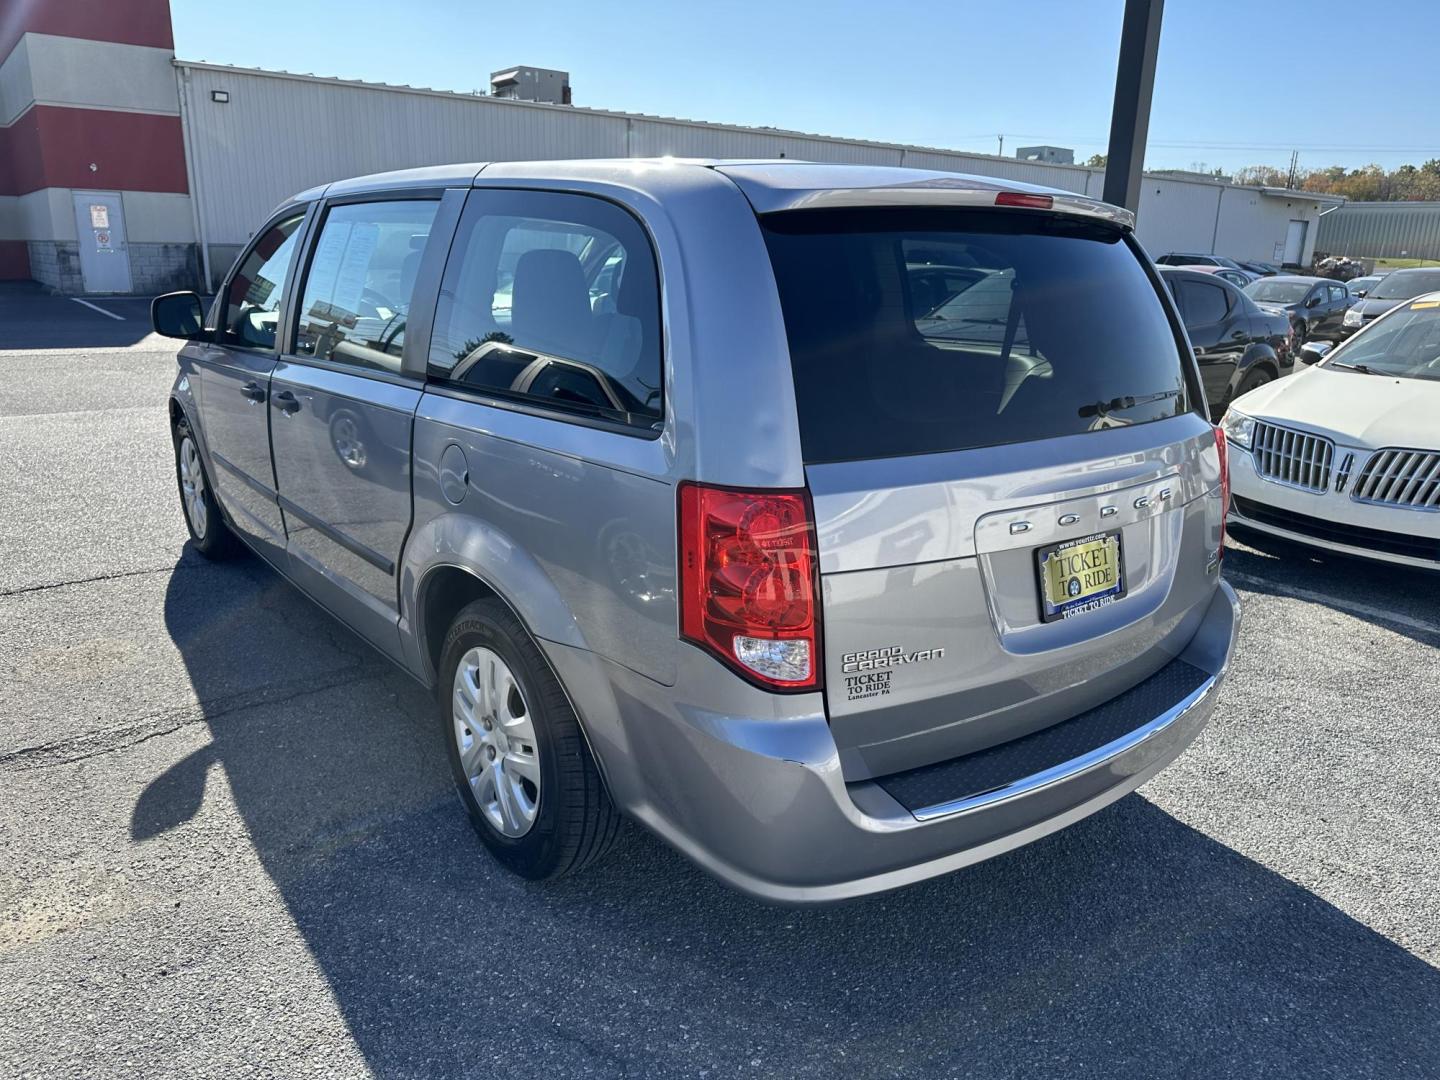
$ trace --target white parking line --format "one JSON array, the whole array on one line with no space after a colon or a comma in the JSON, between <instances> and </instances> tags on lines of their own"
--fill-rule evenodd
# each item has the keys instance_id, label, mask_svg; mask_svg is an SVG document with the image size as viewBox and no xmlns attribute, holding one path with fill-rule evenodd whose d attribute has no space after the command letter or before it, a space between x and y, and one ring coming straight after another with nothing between
<instances>
[{"instance_id":1,"label":"white parking line","mask_svg":"<svg viewBox=\"0 0 1440 1080\"><path fill-rule=\"evenodd\" d=\"M1243 573L1226 570L1224 575L1226 579L1241 586L1281 594L1307 602L1330 607L1362 618L1384 622L1414 630L1432 634L1440 634L1440 624L1430 622L1354 601L1343 600L1327 595L1300 588L1283 585Z\"/></svg>"},{"instance_id":2,"label":"white parking line","mask_svg":"<svg viewBox=\"0 0 1440 1080\"><path fill-rule=\"evenodd\" d=\"M124 317L120 315L102 308L83 299L72 297L72 301L108 317L120 321L126 321Z\"/></svg>"}]
</instances>

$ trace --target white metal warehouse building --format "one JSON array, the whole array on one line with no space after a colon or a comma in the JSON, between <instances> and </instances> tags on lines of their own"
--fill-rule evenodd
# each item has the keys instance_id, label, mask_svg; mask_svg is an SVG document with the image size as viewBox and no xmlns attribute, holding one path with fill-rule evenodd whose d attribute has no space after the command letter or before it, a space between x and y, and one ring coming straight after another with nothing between
<instances>
[{"instance_id":1,"label":"white metal warehouse building","mask_svg":"<svg viewBox=\"0 0 1440 1080\"><path fill-rule=\"evenodd\" d=\"M270 208L295 192L349 176L415 166L474 161L612 157L783 158L903 166L1011 178L1100 197L1104 171L1079 166L590 109L176 60L170 31L168 0L114 0L99 10L40 4L0 34L0 278L31 278L56 291L71 293L152 293L178 287L211 287ZM1175 251L1222 253L1235 258L1309 264L1320 210L1338 200L1283 189L1244 187L1209 179L1147 174L1138 214L1138 236L1153 256Z\"/></svg>"},{"instance_id":2,"label":"white metal warehouse building","mask_svg":"<svg viewBox=\"0 0 1440 1080\"><path fill-rule=\"evenodd\" d=\"M199 237L210 248L213 273L226 264L266 212L287 195L337 178L389 169L449 162L604 157L785 158L921 168L1004 177L1100 197L1104 170L918 147L742 127L177 61ZM1325 202L1305 193L1147 174L1137 219L1139 239L1154 256L1170 251L1217 252L1239 258L1308 263L1316 221ZM296 133L294 151L277 152L277 129Z\"/></svg>"}]
</instances>

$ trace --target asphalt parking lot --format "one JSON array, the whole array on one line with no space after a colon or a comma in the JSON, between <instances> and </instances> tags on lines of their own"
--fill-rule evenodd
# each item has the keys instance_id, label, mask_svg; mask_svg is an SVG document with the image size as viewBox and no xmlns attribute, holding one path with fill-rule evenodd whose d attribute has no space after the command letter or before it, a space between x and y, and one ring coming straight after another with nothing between
<instances>
[{"instance_id":1,"label":"asphalt parking lot","mask_svg":"<svg viewBox=\"0 0 1440 1080\"><path fill-rule=\"evenodd\" d=\"M766 907L726 890L635 827L605 863L559 885L524 884L491 865L450 793L440 738L425 694L254 560L213 567L189 552L177 502L163 404L174 348L150 336L143 302L95 301L121 318L19 289L0 295L0 948L0 1076L235 1075L832 1077L1440 1076L1440 578L1316 556L1283 544L1233 544L1225 566L1246 607L1239 657L1205 738L1144 789L1069 830L987 864L897 893L819 910Z\"/></svg>"}]
</instances>

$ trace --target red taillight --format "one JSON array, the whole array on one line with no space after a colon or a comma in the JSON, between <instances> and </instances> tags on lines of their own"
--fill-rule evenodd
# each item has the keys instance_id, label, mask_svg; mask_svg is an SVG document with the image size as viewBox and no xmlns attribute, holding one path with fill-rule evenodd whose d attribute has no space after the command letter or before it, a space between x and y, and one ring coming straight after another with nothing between
<instances>
[{"instance_id":1,"label":"red taillight","mask_svg":"<svg viewBox=\"0 0 1440 1080\"><path fill-rule=\"evenodd\" d=\"M1228 446L1223 428L1216 426L1214 430L1215 440L1219 461L1221 505L1220 539L1218 557L1223 558L1225 548L1226 530L1226 519L1230 502L1230 488L1228 462Z\"/></svg>"},{"instance_id":2,"label":"red taillight","mask_svg":"<svg viewBox=\"0 0 1440 1080\"><path fill-rule=\"evenodd\" d=\"M686 483L679 488L679 517L682 637L710 650L742 675L768 688L812 690L820 686L819 628L816 608L818 563L814 527L807 494L803 491L746 492Z\"/></svg>"},{"instance_id":3,"label":"red taillight","mask_svg":"<svg viewBox=\"0 0 1440 1080\"><path fill-rule=\"evenodd\" d=\"M1053 197L1049 195L1003 191L996 195L995 205L1044 209L1053 209Z\"/></svg>"}]
</instances>

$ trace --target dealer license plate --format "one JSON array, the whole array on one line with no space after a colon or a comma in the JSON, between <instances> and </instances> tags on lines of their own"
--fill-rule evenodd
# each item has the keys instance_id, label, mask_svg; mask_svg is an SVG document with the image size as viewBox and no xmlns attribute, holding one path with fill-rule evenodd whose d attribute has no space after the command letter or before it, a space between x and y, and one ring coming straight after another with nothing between
<instances>
[{"instance_id":1,"label":"dealer license plate","mask_svg":"<svg viewBox=\"0 0 1440 1080\"><path fill-rule=\"evenodd\" d=\"M1044 547L1036 550L1042 620L1051 622L1083 614L1113 602L1124 595L1125 587L1120 533L1094 534Z\"/></svg>"}]
</instances>

